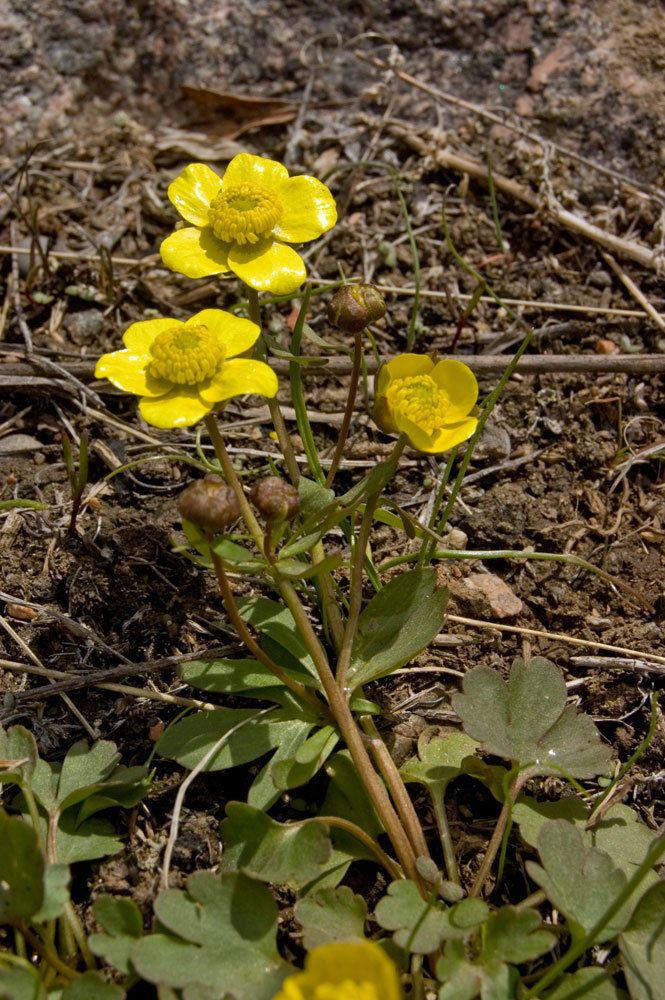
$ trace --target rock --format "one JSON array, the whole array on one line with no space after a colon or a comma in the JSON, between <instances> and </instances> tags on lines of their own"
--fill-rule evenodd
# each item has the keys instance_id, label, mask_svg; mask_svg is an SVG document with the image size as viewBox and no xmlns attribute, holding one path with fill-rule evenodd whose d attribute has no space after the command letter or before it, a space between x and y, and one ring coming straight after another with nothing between
<instances>
[{"instance_id":1,"label":"rock","mask_svg":"<svg viewBox=\"0 0 665 1000\"><path fill-rule=\"evenodd\" d=\"M28 452L33 452L42 447L42 443L32 436L25 434L13 434L0 439L0 455L6 456L11 455Z\"/></svg>"},{"instance_id":2,"label":"rock","mask_svg":"<svg viewBox=\"0 0 665 1000\"><path fill-rule=\"evenodd\" d=\"M451 582L451 590L459 605L470 614L476 617L508 618L519 614L522 608L522 602L505 582L494 574L471 574L462 580Z\"/></svg>"}]
</instances>

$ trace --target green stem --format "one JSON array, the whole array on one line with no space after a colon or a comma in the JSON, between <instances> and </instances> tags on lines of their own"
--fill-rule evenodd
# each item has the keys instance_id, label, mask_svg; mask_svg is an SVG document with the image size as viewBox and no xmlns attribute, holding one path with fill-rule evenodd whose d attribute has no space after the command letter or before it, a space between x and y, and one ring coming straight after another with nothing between
<instances>
[{"instance_id":1,"label":"green stem","mask_svg":"<svg viewBox=\"0 0 665 1000\"><path fill-rule=\"evenodd\" d=\"M74 980L78 976L77 972L61 960L56 951L42 938L33 932L31 928L21 922L20 927L20 932L36 953L42 955L46 962L56 970L61 975L69 981Z\"/></svg>"},{"instance_id":2,"label":"green stem","mask_svg":"<svg viewBox=\"0 0 665 1000\"><path fill-rule=\"evenodd\" d=\"M340 817L323 815L319 815L305 822L322 822L328 826L337 827L352 835L366 846L372 852L394 881L404 879L404 873L369 834L359 826L351 821Z\"/></svg>"},{"instance_id":3,"label":"green stem","mask_svg":"<svg viewBox=\"0 0 665 1000\"><path fill-rule=\"evenodd\" d=\"M359 531L355 543L350 578L349 610L341 649L339 655L336 674L337 684L340 691L344 692L348 669L350 663L353 643L362 606L362 585L365 556L373 522L373 515L381 495L377 493L367 497Z\"/></svg>"},{"instance_id":4,"label":"green stem","mask_svg":"<svg viewBox=\"0 0 665 1000\"><path fill-rule=\"evenodd\" d=\"M260 553L264 555L263 543L264 539L264 533L250 506L227 451L215 417L211 412L204 417L204 422L213 445L225 479L228 485L232 487L236 495L240 505L242 517L255 544Z\"/></svg>"},{"instance_id":5,"label":"green stem","mask_svg":"<svg viewBox=\"0 0 665 1000\"><path fill-rule=\"evenodd\" d=\"M429 790L442 848L447 877L449 881L461 886L461 881L445 806L443 790L432 786Z\"/></svg>"},{"instance_id":6,"label":"green stem","mask_svg":"<svg viewBox=\"0 0 665 1000\"><path fill-rule=\"evenodd\" d=\"M215 552L211 550L212 559L220 590L226 611L240 639L253 655L276 676L278 680L296 694L299 698L312 706L319 712L325 711L325 707L321 701L316 695L290 676L264 652L248 630L237 609L232 589L227 576L223 561Z\"/></svg>"},{"instance_id":7,"label":"green stem","mask_svg":"<svg viewBox=\"0 0 665 1000\"><path fill-rule=\"evenodd\" d=\"M324 484L326 488L330 488L334 479L341 460L351 421L356 397L362 359L362 331L355 332L354 343L353 365L349 390L341 427L329 471Z\"/></svg>"},{"instance_id":8,"label":"green stem","mask_svg":"<svg viewBox=\"0 0 665 1000\"><path fill-rule=\"evenodd\" d=\"M455 446L452 450L442 474L439 484L436 497L428 523L428 528L433 529L440 509L442 504L444 495L458 450L459 446ZM418 566L420 569L424 565L428 551L430 549L428 560L432 558L431 550L434 544L424 535L418 560Z\"/></svg>"},{"instance_id":9,"label":"green stem","mask_svg":"<svg viewBox=\"0 0 665 1000\"><path fill-rule=\"evenodd\" d=\"M410 842L380 778L373 767L349 706L346 697L337 685L322 647L295 590L289 581L282 581L280 585L281 594L295 621L297 627L314 663L329 704L357 771L385 827L406 877L414 881L425 892L416 865L416 859Z\"/></svg>"},{"instance_id":10,"label":"green stem","mask_svg":"<svg viewBox=\"0 0 665 1000\"><path fill-rule=\"evenodd\" d=\"M505 800L486 853L473 885L469 893L469 898L473 898L479 895L489 874L502 842L504 833L514 804L520 791L527 779L527 774L518 774L512 784L508 795Z\"/></svg>"},{"instance_id":11,"label":"green stem","mask_svg":"<svg viewBox=\"0 0 665 1000\"><path fill-rule=\"evenodd\" d=\"M420 822L410 797L397 767L379 733L372 717L368 715L364 715L359 718L360 724L370 741L369 746L375 761L392 797L404 828L409 838L416 857L431 857Z\"/></svg>"}]
</instances>

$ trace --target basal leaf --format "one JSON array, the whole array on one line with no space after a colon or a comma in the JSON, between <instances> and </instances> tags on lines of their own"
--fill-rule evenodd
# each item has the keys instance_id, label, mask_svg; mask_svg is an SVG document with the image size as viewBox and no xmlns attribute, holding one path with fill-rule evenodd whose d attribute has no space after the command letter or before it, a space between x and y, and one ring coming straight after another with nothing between
<instances>
[{"instance_id":1,"label":"basal leaf","mask_svg":"<svg viewBox=\"0 0 665 1000\"><path fill-rule=\"evenodd\" d=\"M514 1000L517 982L519 977L516 969L498 960L489 958L472 962L466 956L463 942L451 941L446 944L443 956L438 962L436 968L437 979L444 984L438 994L438 1000L473 1000L479 994L483 1000Z\"/></svg>"},{"instance_id":2,"label":"basal leaf","mask_svg":"<svg viewBox=\"0 0 665 1000\"><path fill-rule=\"evenodd\" d=\"M596 847L607 852L616 866L630 878L636 869L643 861L656 834L641 823L635 811L620 803L613 806L587 830L586 824L591 815L591 809L578 798L572 797L554 801L539 801L528 796L522 796L513 808L512 819L519 825L521 837L532 846L536 847L540 828L549 820L563 819L573 824L581 833L586 847Z\"/></svg>"},{"instance_id":3,"label":"basal leaf","mask_svg":"<svg viewBox=\"0 0 665 1000\"><path fill-rule=\"evenodd\" d=\"M547 994L547 1000L628 1000L627 995L624 990L619 989L608 972L598 966L588 966L578 969L572 974L564 975L555 990Z\"/></svg>"},{"instance_id":4,"label":"basal leaf","mask_svg":"<svg viewBox=\"0 0 665 1000\"><path fill-rule=\"evenodd\" d=\"M56 849L57 861L62 864L70 865L78 862L92 860L117 853L122 850L123 844L117 837L112 823L104 817L94 816L79 824L74 810L68 810L60 816L56 832Z\"/></svg>"},{"instance_id":5,"label":"basal leaf","mask_svg":"<svg viewBox=\"0 0 665 1000\"><path fill-rule=\"evenodd\" d=\"M435 737L428 740L422 736L418 739L418 756L407 760L399 770L404 782L417 782L433 790L435 794L443 794L448 783L463 772L462 762L469 756L475 754L478 746L477 742L463 733L453 733L443 737Z\"/></svg>"},{"instance_id":6,"label":"basal leaf","mask_svg":"<svg viewBox=\"0 0 665 1000\"><path fill-rule=\"evenodd\" d=\"M485 930L483 954L483 961L495 959L514 964L519 964L532 960L550 950L556 942L555 936L549 931L543 928L541 919L538 913L529 909L519 910L510 906L504 906L488 919Z\"/></svg>"},{"instance_id":7,"label":"basal leaf","mask_svg":"<svg viewBox=\"0 0 665 1000\"><path fill-rule=\"evenodd\" d=\"M384 832L383 825L373 805L353 763L348 750L340 750L328 759L325 769L330 781L321 810L321 815L334 815L350 820L355 823L371 836L375 838ZM353 849L358 850L360 844L354 839Z\"/></svg>"},{"instance_id":8,"label":"basal leaf","mask_svg":"<svg viewBox=\"0 0 665 1000\"><path fill-rule=\"evenodd\" d=\"M30 781L38 758L38 752L34 736L28 730L21 726L14 726L6 730L0 727L0 760L4 763L0 764L0 783L22 784Z\"/></svg>"},{"instance_id":9,"label":"basal leaf","mask_svg":"<svg viewBox=\"0 0 665 1000\"><path fill-rule=\"evenodd\" d=\"M274 782L278 789L283 790L303 786L320 769L333 751L339 740L338 730L332 726L324 726L313 733L306 741L301 744L293 758L279 761L273 764L271 771Z\"/></svg>"},{"instance_id":10,"label":"basal leaf","mask_svg":"<svg viewBox=\"0 0 665 1000\"><path fill-rule=\"evenodd\" d=\"M208 771L222 770L252 761L277 748L295 732L310 731L314 724L314 718L308 719L304 710L305 717L295 716L291 710L278 709L273 712L258 716L255 709L235 709L221 708L213 712L200 712L176 723L167 729L156 744L157 752L166 757L176 760L191 771L222 736L229 734L227 738L204 768Z\"/></svg>"},{"instance_id":11,"label":"basal leaf","mask_svg":"<svg viewBox=\"0 0 665 1000\"><path fill-rule=\"evenodd\" d=\"M92 971L86 971L65 986L61 995L61 1000L91 1000L94 996L94 1000L122 1000L126 995L124 990L118 985L107 981L99 973Z\"/></svg>"},{"instance_id":12,"label":"basal leaf","mask_svg":"<svg viewBox=\"0 0 665 1000\"><path fill-rule=\"evenodd\" d=\"M538 834L538 846L542 867L527 860L527 870L535 882L543 888L552 904L566 916L573 937L579 937L590 931L624 888L627 880L625 875L614 863L605 851L586 847L581 833L565 819L545 823ZM599 941L606 941L614 937L626 924L630 916L630 906L623 906L601 933Z\"/></svg>"},{"instance_id":13,"label":"basal leaf","mask_svg":"<svg viewBox=\"0 0 665 1000\"><path fill-rule=\"evenodd\" d=\"M304 886L320 874L332 853L328 828L322 823L315 821L286 824L279 823L261 811L241 802L229 802L226 808L227 818L221 822L220 831L224 847L221 867L223 871L240 871L261 881L283 884L295 889Z\"/></svg>"},{"instance_id":14,"label":"basal leaf","mask_svg":"<svg viewBox=\"0 0 665 1000\"><path fill-rule=\"evenodd\" d=\"M411 953L426 954L437 950L443 940L463 939L470 936L488 918L489 908L483 900L467 899L446 908L438 900L433 903L423 900L416 884L405 880L391 883L386 894L377 905L374 916L382 928L393 931L395 943L401 948L409 946Z\"/></svg>"},{"instance_id":15,"label":"basal leaf","mask_svg":"<svg viewBox=\"0 0 665 1000\"><path fill-rule=\"evenodd\" d=\"M35 831L20 818L8 815L0 808L0 903L0 925L11 924L21 920L28 921L39 909L42 904L44 893L44 860L39 848Z\"/></svg>"},{"instance_id":16,"label":"basal leaf","mask_svg":"<svg viewBox=\"0 0 665 1000\"><path fill-rule=\"evenodd\" d=\"M295 970L280 957L276 946L277 906L268 888L238 873L217 876L209 872L198 872L189 877L186 890L166 890L156 899L155 912L162 929L137 941L131 949L131 962L142 977L152 983L177 988L208 987L218 991L214 995L222 997L227 994L237 1000L272 1000L285 977Z\"/></svg>"},{"instance_id":17,"label":"basal leaf","mask_svg":"<svg viewBox=\"0 0 665 1000\"><path fill-rule=\"evenodd\" d=\"M38 970L29 965L26 959L21 964L8 968L0 967L0 1000L47 1000L46 990L40 978Z\"/></svg>"},{"instance_id":18,"label":"basal leaf","mask_svg":"<svg viewBox=\"0 0 665 1000\"><path fill-rule=\"evenodd\" d=\"M264 651L281 666L299 673L303 672L311 675L319 686L318 675L315 667L290 611L282 605L266 598L243 598L237 601L238 609L244 620L260 632Z\"/></svg>"},{"instance_id":19,"label":"basal leaf","mask_svg":"<svg viewBox=\"0 0 665 1000\"><path fill-rule=\"evenodd\" d=\"M334 888L323 888L311 893L296 903L294 913L304 930L303 945L307 951L320 945L353 940L365 940L364 927L367 911L367 905L362 897L354 894L348 886Z\"/></svg>"},{"instance_id":20,"label":"basal leaf","mask_svg":"<svg viewBox=\"0 0 665 1000\"><path fill-rule=\"evenodd\" d=\"M304 722L300 727L294 727L285 734L278 748L256 776L248 792L247 801L252 807L267 811L280 797L283 791L276 786L272 773L272 769L281 762L293 759L298 749L306 740L314 725Z\"/></svg>"},{"instance_id":21,"label":"basal leaf","mask_svg":"<svg viewBox=\"0 0 665 1000\"><path fill-rule=\"evenodd\" d=\"M660 881L647 890L638 903L628 924L621 935L619 941L627 983L632 1000L665 1000L665 882Z\"/></svg>"},{"instance_id":22,"label":"basal leaf","mask_svg":"<svg viewBox=\"0 0 665 1000\"><path fill-rule=\"evenodd\" d=\"M252 659L200 659L181 664L178 670L179 676L187 683L193 687L212 692L227 694L238 694L248 698L256 698L267 701L273 701L279 704L293 706L294 696L268 669L257 661ZM316 686L309 677L303 678L301 671L297 679L309 686Z\"/></svg>"},{"instance_id":23,"label":"basal leaf","mask_svg":"<svg viewBox=\"0 0 665 1000\"><path fill-rule=\"evenodd\" d=\"M375 595L361 613L353 645L348 676L349 686L353 688L385 675L407 663L426 647L440 631L443 623L448 592L436 587L436 572L431 569L416 569L405 573L392 580Z\"/></svg>"},{"instance_id":24,"label":"basal leaf","mask_svg":"<svg viewBox=\"0 0 665 1000\"><path fill-rule=\"evenodd\" d=\"M573 706L566 707L566 690L562 676L554 664L542 657L534 657L527 666L519 659L514 661L507 685L493 669L479 666L465 675L462 694L453 696L453 706L462 720L465 730L471 737L480 741L484 750L520 764L530 776L564 774L579 778L589 778L608 770L611 751L601 743L597 729L588 717L578 713Z\"/></svg>"},{"instance_id":25,"label":"basal leaf","mask_svg":"<svg viewBox=\"0 0 665 1000\"><path fill-rule=\"evenodd\" d=\"M87 939L92 953L102 958L120 972L128 974L132 971L130 961L130 952L133 945L143 934L143 923L140 910L131 899L119 898L106 895L97 899L93 905L93 915L106 933L94 933Z\"/></svg>"},{"instance_id":26,"label":"basal leaf","mask_svg":"<svg viewBox=\"0 0 665 1000\"><path fill-rule=\"evenodd\" d=\"M68 889L70 881L69 865L62 863L50 863L45 866L43 883L44 887L44 895L41 907L33 916L33 921L38 923L56 919L62 916L64 906L69 901L70 897Z\"/></svg>"}]
</instances>

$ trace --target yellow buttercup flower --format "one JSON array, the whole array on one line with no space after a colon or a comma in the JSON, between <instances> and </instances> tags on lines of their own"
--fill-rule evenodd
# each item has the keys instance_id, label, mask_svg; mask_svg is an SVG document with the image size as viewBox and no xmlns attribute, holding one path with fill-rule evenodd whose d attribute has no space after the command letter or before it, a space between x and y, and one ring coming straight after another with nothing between
<instances>
[{"instance_id":1,"label":"yellow buttercup flower","mask_svg":"<svg viewBox=\"0 0 665 1000\"><path fill-rule=\"evenodd\" d=\"M433 453L443 452L468 439L476 429L477 419L472 413L478 397L478 386L475 376L468 366L456 360L433 361L428 355L404 354L382 366L377 376L375 386L375 400L372 416L378 427L388 433L404 433L413 447L422 452Z\"/></svg>"},{"instance_id":2,"label":"yellow buttercup flower","mask_svg":"<svg viewBox=\"0 0 665 1000\"><path fill-rule=\"evenodd\" d=\"M293 293L306 279L306 268L300 255L287 244L309 242L333 227L337 219L336 204L328 188L314 177L306 175L290 177L286 168L273 160L242 153L231 160L222 178L204 163L190 164L169 186L168 197L181 215L192 226L176 231L161 244L161 256L167 267L191 277L202 277L231 271L252 288L282 294Z\"/></svg>"},{"instance_id":3,"label":"yellow buttercup flower","mask_svg":"<svg viewBox=\"0 0 665 1000\"><path fill-rule=\"evenodd\" d=\"M288 977L273 1000L401 1000L402 995L397 968L378 944L370 941L360 942L336 943L314 948L306 957L305 970Z\"/></svg>"},{"instance_id":4,"label":"yellow buttercup flower","mask_svg":"<svg viewBox=\"0 0 665 1000\"><path fill-rule=\"evenodd\" d=\"M217 309L206 309L184 322L169 318L160 318L134 323L124 332L123 339L126 349L103 355L96 364L95 377L107 379L120 389L140 395L139 410L148 423L161 429L194 425L219 404L235 396L253 393L274 398L278 388L277 376L264 362L238 357L253 346L261 330L254 322Z\"/></svg>"}]
</instances>

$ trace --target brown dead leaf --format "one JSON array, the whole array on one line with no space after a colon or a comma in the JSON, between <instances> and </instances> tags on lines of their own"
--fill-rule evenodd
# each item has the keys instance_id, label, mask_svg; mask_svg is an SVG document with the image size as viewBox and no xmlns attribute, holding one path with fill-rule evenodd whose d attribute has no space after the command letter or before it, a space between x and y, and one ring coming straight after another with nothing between
<instances>
[{"instance_id":1,"label":"brown dead leaf","mask_svg":"<svg viewBox=\"0 0 665 1000\"><path fill-rule=\"evenodd\" d=\"M234 139L251 128L288 122L296 116L297 107L292 102L267 98L258 98L184 85L181 89L207 117L212 134Z\"/></svg>"}]
</instances>

